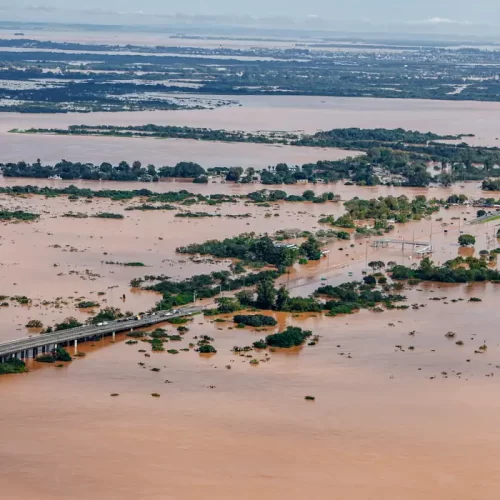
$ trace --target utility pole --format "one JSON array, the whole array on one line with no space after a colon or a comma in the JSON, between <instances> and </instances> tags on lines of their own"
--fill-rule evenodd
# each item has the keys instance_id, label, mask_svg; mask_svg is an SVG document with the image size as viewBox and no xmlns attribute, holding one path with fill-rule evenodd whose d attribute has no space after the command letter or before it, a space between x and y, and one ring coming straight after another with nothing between
<instances>
[{"instance_id":1,"label":"utility pole","mask_svg":"<svg viewBox=\"0 0 500 500\"><path fill-rule=\"evenodd\" d=\"M193 301L195 307L196 305L196 291L194 291L193 294Z\"/></svg>"},{"instance_id":2,"label":"utility pole","mask_svg":"<svg viewBox=\"0 0 500 500\"><path fill-rule=\"evenodd\" d=\"M365 249L365 270L367 269L368 265L368 240L366 240Z\"/></svg>"}]
</instances>

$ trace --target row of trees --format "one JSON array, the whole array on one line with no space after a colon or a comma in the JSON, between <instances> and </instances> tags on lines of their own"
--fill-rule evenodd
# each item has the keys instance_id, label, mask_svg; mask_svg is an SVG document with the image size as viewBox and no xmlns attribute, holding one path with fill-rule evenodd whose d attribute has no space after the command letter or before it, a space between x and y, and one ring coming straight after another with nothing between
<instances>
[{"instance_id":1,"label":"row of trees","mask_svg":"<svg viewBox=\"0 0 500 500\"><path fill-rule=\"evenodd\" d=\"M492 281L496 282L500 281L500 272L495 269L489 268L486 260L470 257L466 259L456 259L447 262L442 266L437 266L428 258L424 258L417 269L413 269L400 265L395 265L392 269L392 278L398 280L416 279L428 281L433 281L447 283L458 283L477 282Z\"/></svg>"}]
</instances>

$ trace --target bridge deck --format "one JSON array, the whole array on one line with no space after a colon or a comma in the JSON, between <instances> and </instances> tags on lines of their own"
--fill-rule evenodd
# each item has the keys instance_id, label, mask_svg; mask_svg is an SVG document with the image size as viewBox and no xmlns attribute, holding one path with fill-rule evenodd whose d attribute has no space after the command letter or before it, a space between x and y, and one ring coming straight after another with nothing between
<instances>
[{"instance_id":1,"label":"bridge deck","mask_svg":"<svg viewBox=\"0 0 500 500\"><path fill-rule=\"evenodd\" d=\"M373 243L374 246L378 245L389 244L396 244L416 246L431 246L431 242L414 241L410 240L392 239L378 239L380 240L375 240Z\"/></svg>"},{"instance_id":2,"label":"bridge deck","mask_svg":"<svg viewBox=\"0 0 500 500\"><path fill-rule=\"evenodd\" d=\"M202 311L202 307L190 307L183 309L176 313L159 312L154 315L145 315L142 319L110 321L108 324L102 326L88 325L76 328L33 336L0 343L0 361L12 356L16 356L25 358L30 357L30 351L34 355L35 350L45 347L58 345L77 340L83 340L87 338L112 335L114 333L118 333L135 329L148 327L156 324L163 323L172 318L185 316Z\"/></svg>"}]
</instances>

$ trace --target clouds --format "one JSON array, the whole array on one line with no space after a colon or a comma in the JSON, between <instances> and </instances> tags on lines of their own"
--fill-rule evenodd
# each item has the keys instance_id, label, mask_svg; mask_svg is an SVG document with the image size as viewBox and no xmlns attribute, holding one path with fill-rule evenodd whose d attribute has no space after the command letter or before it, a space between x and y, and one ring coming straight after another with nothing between
<instances>
[{"instance_id":1,"label":"clouds","mask_svg":"<svg viewBox=\"0 0 500 500\"><path fill-rule=\"evenodd\" d=\"M472 23L465 21L460 21L452 19L447 18L435 17L419 21L410 21L410 24L414 24L435 25L433 26L442 25L468 25Z\"/></svg>"},{"instance_id":2,"label":"clouds","mask_svg":"<svg viewBox=\"0 0 500 500\"><path fill-rule=\"evenodd\" d=\"M429 24L460 24L460 22L455 20L450 19L446 18L434 17L424 21L424 23Z\"/></svg>"},{"instance_id":3,"label":"clouds","mask_svg":"<svg viewBox=\"0 0 500 500\"><path fill-rule=\"evenodd\" d=\"M7 20L14 12L17 20L50 20L51 16L57 21L80 22L127 22L129 17L134 22L158 22L162 19L188 18L190 15L197 19L224 16L242 16L246 18L262 19L287 17L310 23L316 22L341 29L354 24L380 26L385 25L416 26L449 29L453 27L476 25L480 24L495 25L500 24L500 0L421 0L417 1L401 0L311 0L305 2L297 0L225 0L184 0L180 2L172 0L86 0L80 3L64 0L0 0L0 7L3 19Z\"/></svg>"}]
</instances>

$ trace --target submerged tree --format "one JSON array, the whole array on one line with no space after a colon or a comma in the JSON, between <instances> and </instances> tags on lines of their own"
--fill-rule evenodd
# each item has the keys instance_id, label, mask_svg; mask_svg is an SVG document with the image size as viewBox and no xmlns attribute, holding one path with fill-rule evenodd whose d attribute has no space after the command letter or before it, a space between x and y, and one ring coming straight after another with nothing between
<instances>
[{"instance_id":1,"label":"submerged tree","mask_svg":"<svg viewBox=\"0 0 500 500\"><path fill-rule=\"evenodd\" d=\"M460 235L458 239L458 243L463 247L471 246L475 245L476 241L475 237L469 234L462 234L464 235Z\"/></svg>"}]
</instances>

